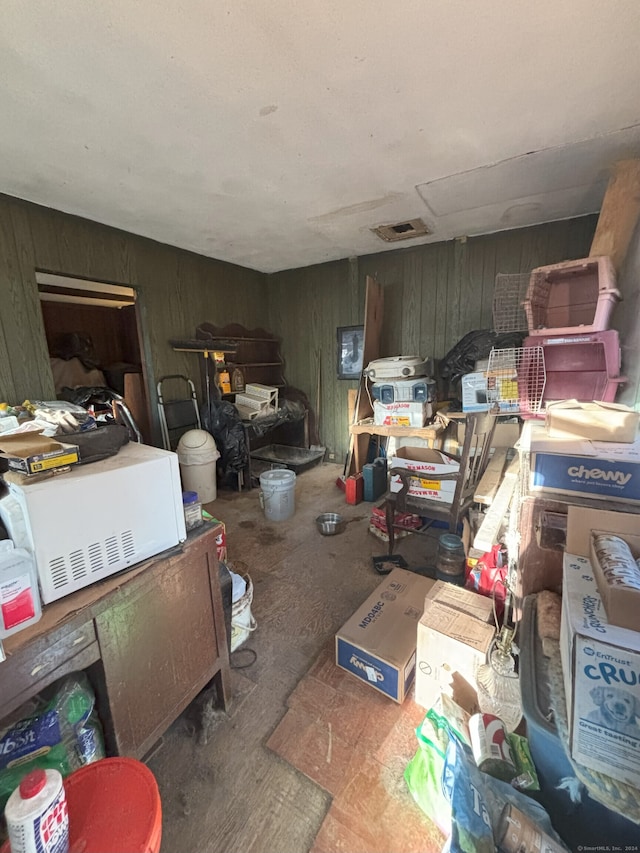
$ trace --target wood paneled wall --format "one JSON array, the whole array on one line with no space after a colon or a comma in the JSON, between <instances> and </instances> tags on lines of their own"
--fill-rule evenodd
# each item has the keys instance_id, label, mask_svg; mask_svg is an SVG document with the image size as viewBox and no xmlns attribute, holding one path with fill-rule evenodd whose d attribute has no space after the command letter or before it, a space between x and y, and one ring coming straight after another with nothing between
<instances>
[{"instance_id":1,"label":"wood paneled wall","mask_svg":"<svg viewBox=\"0 0 640 853\"><path fill-rule=\"evenodd\" d=\"M47 337L49 353L55 355L64 344L67 335L74 332L86 333L92 341L98 366L104 367L121 362L140 365L140 355L135 310L134 306L117 308L95 305L87 305L53 301L45 301L41 303L45 332Z\"/></svg>"},{"instance_id":2,"label":"wood paneled wall","mask_svg":"<svg viewBox=\"0 0 640 853\"><path fill-rule=\"evenodd\" d=\"M184 373L199 386L198 355L172 352L168 338L193 336L197 324L206 320L220 326L234 321L249 327L264 326L281 338L287 381L306 392L314 409L319 401L320 438L338 462L343 460L348 444L347 391L358 383L336 379L336 328L363 322L365 275L376 276L385 288L383 354L416 353L440 358L469 330L491 326L491 301L495 272L525 272L538 265L587 255L597 219L593 216L485 236L392 251L278 273L271 276L207 258L24 201L0 195L0 399L12 402L53 397L54 391L35 276L35 269L136 287L143 330L143 359L151 382L152 414L155 418L155 383L162 374Z\"/></svg>"},{"instance_id":3,"label":"wood paneled wall","mask_svg":"<svg viewBox=\"0 0 640 853\"><path fill-rule=\"evenodd\" d=\"M265 324L267 312L267 293L263 274L181 250L86 220L5 196L0 196L0 399L16 404L25 399L52 399L54 392L35 276L37 270L133 286L137 289L144 333L143 357L152 388L152 414L155 419L155 381L162 375L176 373L186 374L199 386L198 355L174 352L168 342L171 337L194 337L196 325L204 321L220 325L237 321L251 327Z\"/></svg>"},{"instance_id":4,"label":"wood paneled wall","mask_svg":"<svg viewBox=\"0 0 640 853\"><path fill-rule=\"evenodd\" d=\"M624 300L616 306L613 316L612 324L620 333L622 356L622 373L629 379L617 396L618 402L640 409L640 220L636 227L624 262L618 278L618 285Z\"/></svg>"},{"instance_id":5,"label":"wood paneled wall","mask_svg":"<svg viewBox=\"0 0 640 853\"><path fill-rule=\"evenodd\" d=\"M320 438L338 462L343 460L348 446L347 390L358 383L336 379L336 327L362 323L364 308L364 282L367 274L377 278L384 287L384 314L382 351L384 355L415 354L440 358L465 334L474 329L491 328L492 293L496 273L527 272L535 266L588 255L597 217L592 216L478 237L409 248L273 274L269 278L269 328L282 338L287 381L303 389L314 402L320 386Z\"/></svg>"}]
</instances>

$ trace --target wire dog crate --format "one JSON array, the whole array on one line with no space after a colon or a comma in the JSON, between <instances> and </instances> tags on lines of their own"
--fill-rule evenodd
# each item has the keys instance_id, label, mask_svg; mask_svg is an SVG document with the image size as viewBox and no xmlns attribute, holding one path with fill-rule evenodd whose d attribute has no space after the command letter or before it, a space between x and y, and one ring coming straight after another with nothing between
<instances>
[{"instance_id":1,"label":"wire dog crate","mask_svg":"<svg viewBox=\"0 0 640 853\"><path fill-rule=\"evenodd\" d=\"M531 277L528 273L506 274L500 273L496 275L494 290L492 310L493 316L493 326L496 333L525 332L529 330L525 306Z\"/></svg>"},{"instance_id":2,"label":"wire dog crate","mask_svg":"<svg viewBox=\"0 0 640 853\"><path fill-rule=\"evenodd\" d=\"M526 417L539 417L542 413L542 404L546 381L544 351L542 346L533 346L505 349L491 349L487 371L487 401L490 410L501 412L517 412Z\"/></svg>"}]
</instances>

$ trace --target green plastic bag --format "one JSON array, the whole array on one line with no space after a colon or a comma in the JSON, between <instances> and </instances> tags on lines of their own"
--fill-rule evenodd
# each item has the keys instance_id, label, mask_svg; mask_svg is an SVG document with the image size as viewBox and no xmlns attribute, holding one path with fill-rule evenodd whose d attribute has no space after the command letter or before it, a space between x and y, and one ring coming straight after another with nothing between
<instances>
[{"instance_id":1,"label":"green plastic bag","mask_svg":"<svg viewBox=\"0 0 640 853\"><path fill-rule=\"evenodd\" d=\"M27 773L37 768L58 770L63 777L82 766L105 757L102 729L94 708L95 698L86 675L80 672L69 675L52 686L25 707L25 716L0 731L0 812L4 810L6 801Z\"/></svg>"},{"instance_id":2,"label":"green plastic bag","mask_svg":"<svg viewBox=\"0 0 640 853\"><path fill-rule=\"evenodd\" d=\"M469 716L445 696L441 696L437 704L428 711L424 719L416 731L418 742L418 750L405 769L404 778L414 799L422 810L441 830L447 836L451 834L451 806L443 792L442 783L442 776L445 763L445 756L451 733L455 733L459 739L468 742L468 738L465 721Z\"/></svg>"}]
</instances>

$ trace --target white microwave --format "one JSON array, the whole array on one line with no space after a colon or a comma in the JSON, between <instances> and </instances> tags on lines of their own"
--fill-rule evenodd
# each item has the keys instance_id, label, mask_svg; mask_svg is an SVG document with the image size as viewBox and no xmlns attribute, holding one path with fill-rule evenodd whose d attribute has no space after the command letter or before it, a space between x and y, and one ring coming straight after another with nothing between
<instances>
[{"instance_id":1,"label":"white microwave","mask_svg":"<svg viewBox=\"0 0 640 853\"><path fill-rule=\"evenodd\" d=\"M48 603L158 554L185 540L186 534L178 460L175 453L136 443L128 443L115 456L91 464L74 466L71 471L38 483L23 485L8 484L0 500L0 517L16 547L30 551L35 557L43 603Z\"/></svg>"}]
</instances>

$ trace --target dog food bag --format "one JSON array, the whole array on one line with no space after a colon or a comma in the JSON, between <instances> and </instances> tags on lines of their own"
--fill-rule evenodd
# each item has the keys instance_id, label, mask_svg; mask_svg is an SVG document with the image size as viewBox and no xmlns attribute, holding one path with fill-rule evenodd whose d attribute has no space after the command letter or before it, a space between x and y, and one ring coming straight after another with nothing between
<instances>
[{"instance_id":1,"label":"dog food bag","mask_svg":"<svg viewBox=\"0 0 640 853\"><path fill-rule=\"evenodd\" d=\"M501 819L506 805L511 805L528 817L542 836L543 832L558 845L550 850L565 850L551 824L549 816L543 807L533 799L518 791L508 783L481 772L475 764L471 750L452 736L446 754L442 782L444 792L451 805L451 836L448 842L450 853L495 853L502 828Z\"/></svg>"},{"instance_id":2,"label":"dog food bag","mask_svg":"<svg viewBox=\"0 0 640 853\"><path fill-rule=\"evenodd\" d=\"M615 586L623 586L640 590L640 569L627 543L618 536L607 534L596 534L594 538L595 551L602 571L608 583Z\"/></svg>"}]
</instances>

